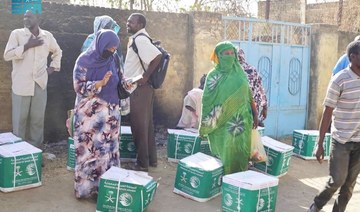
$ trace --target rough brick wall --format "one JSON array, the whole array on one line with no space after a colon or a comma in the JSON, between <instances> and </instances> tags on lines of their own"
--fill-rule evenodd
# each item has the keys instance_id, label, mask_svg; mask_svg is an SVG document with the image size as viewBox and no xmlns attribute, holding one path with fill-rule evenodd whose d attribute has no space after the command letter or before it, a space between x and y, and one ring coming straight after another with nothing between
<instances>
[{"instance_id":1,"label":"rough brick wall","mask_svg":"<svg viewBox=\"0 0 360 212\"><path fill-rule=\"evenodd\" d=\"M183 98L188 90L197 85L202 73L208 72L211 67L208 50L213 48L215 43L221 39L221 27L208 24L202 26L195 23L204 23L221 22L221 15L207 13L205 22L193 19L205 17L204 15L163 13L153 12L143 12L148 19L147 30L152 37L161 41L163 46L170 52L172 56L166 79L163 88L156 90L154 113L155 111L154 123L174 127L180 117ZM93 7L56 4L44 2L43 7L42 21L40 27L53 33L63 51L62 68L61 73L55 73L49 77L48 92L48 98L45 121L45 139L47 143L67 138L65 126L66 111L73 107L75 95L73 88L72 73L74 64L79 54L79 50L87 35L93 32L93 21L95 16L106 14L114 18L121 27L120 35L124 56L129 36L126 31L126 20L133 11ZM11 131L11 63L0 59L0 131ZM14 29L23 27L23 15L11 15L10 4L0 8L0 53L2 57L10 32ZM194 31L212 32L213 34L200 37L193 36ZM198 30L194 30L194 26L203 27ZM201 43L194 44L194 39ZM196 66L196 74L193 73Z\"/></svg>"}]
</instances>

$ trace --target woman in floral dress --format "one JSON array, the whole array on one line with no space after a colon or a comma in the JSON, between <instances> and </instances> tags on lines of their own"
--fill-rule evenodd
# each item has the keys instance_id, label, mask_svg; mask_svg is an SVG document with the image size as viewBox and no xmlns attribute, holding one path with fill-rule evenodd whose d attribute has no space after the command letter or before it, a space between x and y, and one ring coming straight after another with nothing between
<instances>
[{"instance_id":1,"label":"woman in floral dress","mask_svg":"<svg viewBox=\"0 0 360 212\"><path fill-rule=\"evenodd\" d=\"M119 81L117 64L115 64L113 55L119 44L119 37L111 30L100 30L96 35L95 39L87 50L79 56L76 62L73 73L74 87L76 94L76 101L74 110L74 139L76 159L75 172L75 196L78 198L85 198L97 193L100 176L112 166L120 166L119 153L119 133L120 123L119 100L117 92L117 85Z\"/></svg>"},{"instance_id":2,"label":"woman in floral dress","mask_svg":"<svg viewBox=\"0 0 360 212\"><path fill-rule=\"evenodd\" d=\"M237 59L236 49L231 42L226 41L217 44L211 58L214 63L215 67L208 73L204 89L202 101L202 114L201 123L199 131L201 136L208 138L212 153L220 158L223 162L225 174L228 174L247 170L250 155L251 141L251 132L252 128L256 128L258 120L256 108L251 93L246 75L242 69Z\"/></svg>"}]
</instances>

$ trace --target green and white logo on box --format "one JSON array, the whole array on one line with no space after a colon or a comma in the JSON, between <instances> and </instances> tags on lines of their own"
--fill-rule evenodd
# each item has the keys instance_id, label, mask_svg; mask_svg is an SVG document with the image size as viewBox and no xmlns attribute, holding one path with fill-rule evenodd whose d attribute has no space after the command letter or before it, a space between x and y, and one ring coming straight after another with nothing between
<instances>
[{"instance_id":1,"label":"green and white logo on box","mask_svg":"<svg viewBox=\"0 0 360 212\"><path fill-rule=\"evenodd\" d=\"M281 176L287 173L290 164L290 160L293 152L294 147L280 142L266 136L265 136L261 138L268 158L268 162L259 163L255 163L255 168L274 176Z\"/></svg>"},{"instance_id":2,"label":"green and white logo on box","mask_svg":"<svg viewBox=\"0 0 360 212\"><path fill-rule=\"evenodd\" d=\"M315 130L294 130L293 134L292 145L294 148L293 152L299 156L306 159L315 159L315 153L317 142L319 135L319 131ZM326 133L323 144L324 146L324 154L327 159L330 154L331 148L331 135L328 133Z\"/></svg>"},{"instance_id":3,"label":"green and white logo on box","mask_svg":"<svg viewBox=\"0 0 360 212\"><path fill-rule=\"evenodd\" d=\"M68 140L67 146L68 150L67 159L67 169L70 170L74 170L75 168L75 162L76 164L75 157L75 150L74 141L72 137L69 137Z\"/></svg>"},{"instance_id":4,"label":"green and white logo on box","mask_svg":"<svg viewBox=\"0 0 360 212\"><path fill-rule=\"evenodd\" d=\"M18 190L39 186L41 185L41 175L42 151L26 142L17 143L0 146L0 190L6 192Z\"/></svg>"},{"instance_id":5,"label":"green and white logo on box","mask_svg":"<svg viewBox=\"0 0 360 212\"><path fill-rule=\"evenodd\" d=\"M129 126L121 126L121 132L119 149L120 153L120 159L125 162L130 161L135 161L136 159L137 153L135 143L134 143L132 134L131 129Z\"/></svg>"},{"instance_id":6,"label":"green and white logo on box","mask_svg":"<svg viewBox=\"0 0 360 212\"><path fill-rule=\"evenodd\" d=\"M223 166L221 162L217 159L205 154L201 153L197 153L193 155L183 159L179 161L177 168L175 183L174 188L174 192L195 200L201 202L206 201L220 194L222 178L223 174Z\"/></svg>"},{"instance_id":7,"label":"green and white logo on box","mask_svg":"<svg viewBox=\"0 0 360 212\"><path fill-rule=\"evenodd\" d=\"M96 211L126 211L133 212L144 211L152 201L156 192L157 184L150 176L119 168L113 167L107 171L101 178L99 186L99 191L97 203Z\"/></svg>"},{"instance_id":8,"label":"green and white logo on box","mask_svg":"<svg viewBox=\"0 0 360 212\"><path fill-rule=\"evenodd\" d=\"M252 171L246 171L224 176L223 180L222 189L222 211L227 212L232 212L236 211L241 212L271 212L275 211L277 198L278 182L277 178L276 178Z\"/></svg>"}]
</instances>

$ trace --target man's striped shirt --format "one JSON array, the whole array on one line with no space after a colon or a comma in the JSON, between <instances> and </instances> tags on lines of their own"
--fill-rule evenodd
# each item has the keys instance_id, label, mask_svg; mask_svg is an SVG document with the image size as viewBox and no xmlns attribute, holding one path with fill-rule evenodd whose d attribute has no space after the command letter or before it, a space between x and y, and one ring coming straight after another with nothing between
<instances>
[{"instance_id":1,"label":"man's striped shirt","mask_svg":"<svg viewBox=\"0 0 360 212\"><path fill-rule=\"evenodd\" d=\"M334 108L332 119L332 128L331 126L332 137L336 140L341 143L351 142L360 142L360 77L351 70L349 66L343 70L334 76L332 78L328 87L327 93L324 101L324 105L329 107Z\"/></svg>"}]
</instances>

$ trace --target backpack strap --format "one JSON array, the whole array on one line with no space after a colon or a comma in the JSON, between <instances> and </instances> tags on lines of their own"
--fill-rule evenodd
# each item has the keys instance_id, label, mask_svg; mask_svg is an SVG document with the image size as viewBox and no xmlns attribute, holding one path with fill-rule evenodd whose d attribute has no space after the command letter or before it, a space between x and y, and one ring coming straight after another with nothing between
<instances>
[{"instance_id":1,"label":"backpack strap","mask_svg":"<svg viewBox=\"0 0 360 212\"><path fill-rule=\"evenodd\" d=\"M145 73L146 71L146 70L144 66L143 62L139 55L137 45L136 47L135 39L139 36L143 36L147 37L150 41L152 43L153 43L152 39L147 35L144 33L140 33L134 37L131 46L135 53L137 54L140 61L140 63Z\"/></svg>"}]
</instances>

